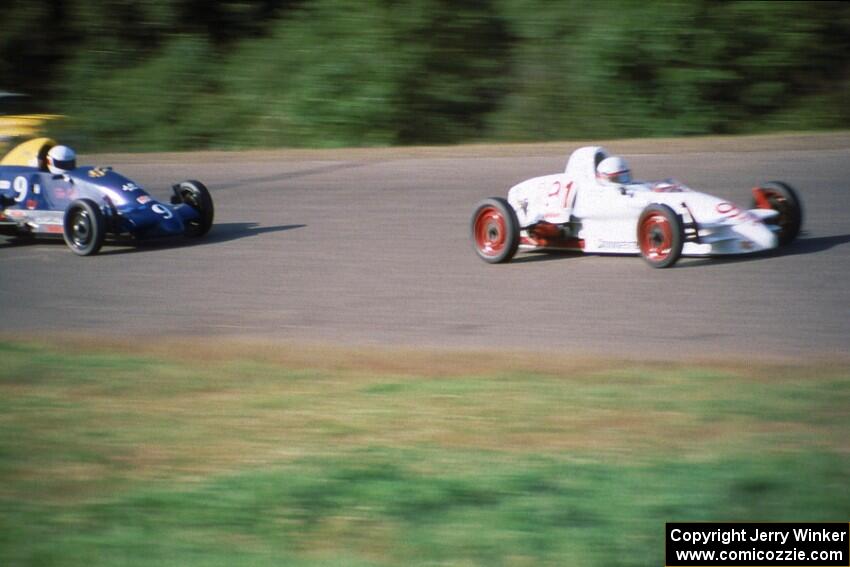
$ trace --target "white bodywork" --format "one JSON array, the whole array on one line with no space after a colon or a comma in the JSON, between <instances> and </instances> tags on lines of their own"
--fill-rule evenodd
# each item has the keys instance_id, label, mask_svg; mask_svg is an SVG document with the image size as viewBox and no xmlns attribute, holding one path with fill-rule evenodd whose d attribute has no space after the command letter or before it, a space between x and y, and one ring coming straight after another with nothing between
<instances>
[{"instance_id":1,"label":"white bodywork","mask_svg":"<svg viewBox=\"0 0 850 567\"><path fill-rule=\"evenodd\" d=\"M687 232L682 255L697 256L751 253L778 247L777 227L762 222L778 214L768 209L744 210L726 200L693 190L673 180L646 182L634 182L624 185L601 184L596 177L596 164L609 155L603 147L583 147L573 152L568 161L564 173L536 177L515 185L508 193L508 201L516 213L520 224L522 248L565 248L597 253L640 254L637 237L638 219L646 206L655 203L669 205L682 219ZM560 244L538 242L528 229L546 223L559 226L563 239Z\"/></svg>"}]
</instances>

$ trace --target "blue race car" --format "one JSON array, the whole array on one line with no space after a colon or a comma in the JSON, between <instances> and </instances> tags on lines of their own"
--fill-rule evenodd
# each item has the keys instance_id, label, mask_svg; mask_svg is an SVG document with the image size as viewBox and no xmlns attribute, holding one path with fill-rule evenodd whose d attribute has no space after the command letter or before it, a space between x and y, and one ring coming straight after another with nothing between
<instances>
[{"instance_id":1,"label":"blue race car","mask_svg":"<svg viewBox=\"0 0 850 567\"><path fill-rule=\"evenodd\" d=\"M133 181L106 167L75 167L60 174L52 173L45 166L49 151L56 145L52 140L44 138L28 141L15 148L0 161L0 234L12 235L61 236L74 253L83 256L97 254L106 237L128 237L139 240L182 235L198 237L207 233L212 226L214 213L213 201L206 187L198 181L184 181L174 185L170 203L160 203Z\"/></svg>"}]
</instances>

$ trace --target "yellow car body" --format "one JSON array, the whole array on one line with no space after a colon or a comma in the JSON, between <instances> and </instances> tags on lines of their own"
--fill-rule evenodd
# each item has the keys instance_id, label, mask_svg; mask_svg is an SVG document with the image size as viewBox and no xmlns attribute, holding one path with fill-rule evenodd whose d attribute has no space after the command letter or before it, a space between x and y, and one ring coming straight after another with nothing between
<instances>
[{"instance_id":1,"label":"yellow car body","mask_svg":"<svg viewBox=\"0 0 850 567\"><path fill-rule=\"evenodd\" d=\"M30 115L22 115L0 116L0 139L31 137L35 137L41 133L46 123L59 117L58 115L44 114L32 114Z\"/></svg>"},{"instance_id":2,"label":"yellow car body","mask_svg":"<svg viewBox=\"0 0 850 567\"><path fill-rule=\"evenodd\" d=\"M30 105L30 99L24 95L13 93L0 93L0 154L11 146L13 141L41 136L47 123L61 117L60 115L41 113L32 113L26 107Z\"/></svg>"},{"instance_id":3,"label":"yellow car body","mask_svg":"<svg viewBox=\"0 0 850 567\"><path fill-rule=\"evenodd\" d=\"M0 158L0 166L10 166L43 167L46 156L49 150L56 145L55 141L49 138L35 138L24 142L16 146Z\"/></svg>"}]
</instances>

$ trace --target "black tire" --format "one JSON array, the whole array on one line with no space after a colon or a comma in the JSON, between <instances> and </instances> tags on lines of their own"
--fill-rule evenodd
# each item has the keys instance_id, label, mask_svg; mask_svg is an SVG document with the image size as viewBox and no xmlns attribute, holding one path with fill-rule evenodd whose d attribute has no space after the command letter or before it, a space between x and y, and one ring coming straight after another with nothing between
<instances>
[{"instance_id":1,"label":"black tire","mask_svg":"<svg viewBox=\"0 0 850 567\"><path fill-rule=\"evenodd\" d=\"M182 182L177 185L177 192L182 202L195 209L199 214L199 218L187 223L186 232L187 236L198 237L203 236L209 231L212 226L214 217L214 206L210 193L204 184L195 180L188 180Z\"/></svg>"},{"instance_id":2,"label":"black tire","mask_svg":"<svg viewBox=\"0 0 850 567\"><path fill-rule=\"evenodd\" d=\"M70 204L65 212L63 223L63 234L65 242L74 253L81 256L95 255L100 249L105 238L106 228L104 217L101 210L95 202L89 199L77 199Z\"/></svg>"},{"instance_id":3,"label":"black tire","mask_svg":"<svg viewBox=\"0 0 850 567\"><path fill-rule=\"evenodd\" d=\"M667 268L673 266L681 256L684 243L684 228L681 218L669 206L661 204L650 204L644 209L639 218L637 229L637 239L642 256L647 263L654 268Z\"/></svg>"},{"instance_id":4,"label":"black tire","mask_svg":"<svg viewBox=\"0 0 850 567\"><path fill-rule=\"evenodd\" d=\"M480 258L489 263L499 263L506 262L513 258L518 248L520 229L518 220L514 210L504 198L489 198L479 202L471 219L471 236L474 249Z\"/></svg>"},{"instance_id":5,"label":"black tire","mask_svg":"<svg viewBox=\"0 0 850 567\"><path fill-rule=\"evenodd\" d=\"M753 190L754 196L751 208L768 208L776 211L780 214L776 218L766 221L772 224L778 225L780 229L778 236L780 246L788 245L798 236L802 226L803 214L801 201L796 191L788 184L777 180L762 184Z\"/></svg>"}]
</instances>

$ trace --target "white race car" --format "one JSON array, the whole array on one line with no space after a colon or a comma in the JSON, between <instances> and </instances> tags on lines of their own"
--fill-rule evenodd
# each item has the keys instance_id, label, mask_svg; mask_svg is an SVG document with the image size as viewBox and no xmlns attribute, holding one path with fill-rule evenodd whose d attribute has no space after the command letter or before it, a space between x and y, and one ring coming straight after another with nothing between
<instances>
[{"instance_id":1,"label":"white race car","mask_svg":"<svg viewBox=\"0 0 850 567\"><path fill-rule=\"evenodd\" d=\"M471 229L474 248L483 261L494 263L509 261L519 248L527 250L566 250L600 254L639 254L654 268L670 267L682 256L712 256L745 254L768 250L790 243L799 233L802 221L801 203L795 191L783 182L769 182L753 189L753 208L746 210L724 199L693 190L675 180L653 181L632 181L628 170L607 176L599 174L607 162L622 159L610 157L603 147L584 147L574 151L568 160L564 173L536 177L517 184L509 190L508 199L490 198L479 203L472 218Z\"/></svg>"}]
</instances>

